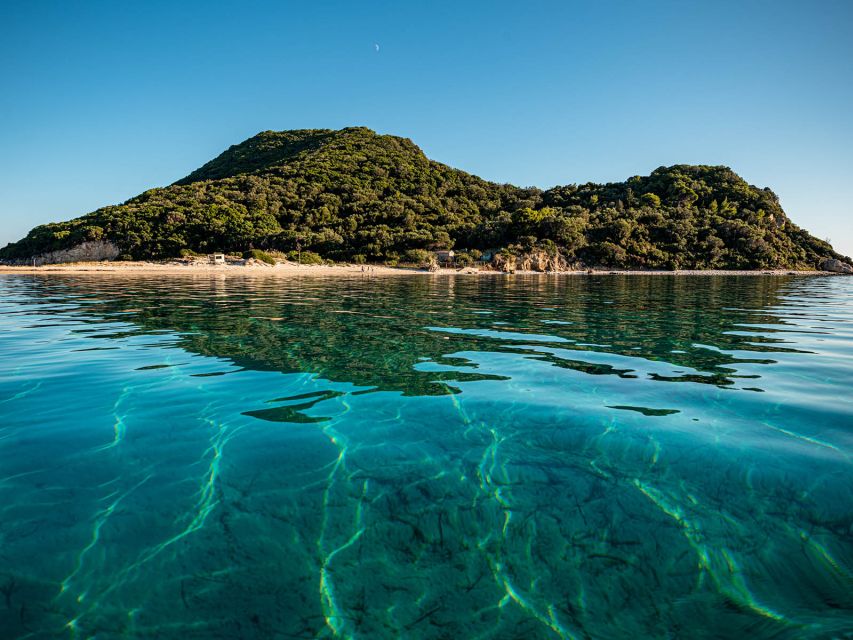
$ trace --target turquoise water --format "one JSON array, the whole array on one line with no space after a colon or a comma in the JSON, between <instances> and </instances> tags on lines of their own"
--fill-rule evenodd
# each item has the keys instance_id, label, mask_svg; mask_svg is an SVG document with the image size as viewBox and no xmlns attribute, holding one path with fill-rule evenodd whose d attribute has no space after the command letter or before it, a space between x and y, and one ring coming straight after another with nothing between
<instances>
[{"instance_id":1,"label":"turquoise water","mask_svg":"<svg viewBox=\"0 0 853 640\"><path fill-rule=\"evenodd\" d=\"M853 278L755 277L430 277L346 278L4 276L0 286L0 638L632 638L853 638Z\"/></svg>"}]
</instances>

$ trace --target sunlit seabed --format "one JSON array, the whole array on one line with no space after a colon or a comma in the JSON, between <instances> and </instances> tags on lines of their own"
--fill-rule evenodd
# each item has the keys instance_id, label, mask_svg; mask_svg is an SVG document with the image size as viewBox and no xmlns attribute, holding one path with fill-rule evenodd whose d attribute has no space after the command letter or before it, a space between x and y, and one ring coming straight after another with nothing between
<instances>
[{"instance_id":1,"label":"sunlit seabed","mask_svg":"<svg viewBox=\"0 0 853 640\"><path fill-rule=\"evenodd\" d=\"M579 277L224 278L217 276L176 277L0 276L0 637L5 638L698 638L852 638L853 626L853 278Z\"/></svg>"}]
</instances>

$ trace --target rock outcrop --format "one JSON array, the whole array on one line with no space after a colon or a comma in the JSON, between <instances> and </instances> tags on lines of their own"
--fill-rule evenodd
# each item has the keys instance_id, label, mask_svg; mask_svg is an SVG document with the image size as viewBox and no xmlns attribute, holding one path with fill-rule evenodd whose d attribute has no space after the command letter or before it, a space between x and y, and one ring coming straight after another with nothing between
<instances>
[{"instance_id":1,"label":"rock outcrop","mask_svg":"<svg viewBox=\"0 0 853 640\"><path fill-rule=\"evenodd\" d=\"M504 253L497 253L490 264L495 270L506 272L522 271L553 272L570 270L570 266L564 257L558 253L554 254L543 251L534 251L517 256Z\"/></svg>"},{"instance_id":2,"label":"rock outcrop","mask_svg":"<svg viewBox=\"0 0 853 640\"><path fill-rule=\"evenodd\" d=\"M119 248L111 242L102 240L94 240L84 242L68 249L48 252L35 257L33 261L35 265L77 262L105 261L114 260L120 253Z\"/></svg>"},{"instance_id":3,"label":"rock outcrop","mask_svg":"<svg viewBox=\"0 0 853 640\"><path fill-rule=\"evenodd\" d=\"M848 274L853 274L853 266L850 265L838 259L827 259L820 263L820 269L825 271Z\"/></svg>"}]
</instances>

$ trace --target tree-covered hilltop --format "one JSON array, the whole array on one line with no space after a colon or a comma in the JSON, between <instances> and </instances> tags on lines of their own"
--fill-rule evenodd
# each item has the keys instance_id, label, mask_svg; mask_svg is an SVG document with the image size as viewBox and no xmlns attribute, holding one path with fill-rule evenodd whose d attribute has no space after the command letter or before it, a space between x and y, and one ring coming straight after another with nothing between
<instances>
[{"instance_id":1,"label":"tree-covered hilltop","mask_svg":"<svg viewBox=\"0 0 853 640\"><path fill-rule=\"evenodd\" d=\"M635 176L621 183L569 185L545 190L496 184L428 159L412 141L359 127L340 130L266 131L235 146L173 185L152 189L120 205L104 207L72 221L38 226L23 239L0 250L0 259L14 261L68 249L87 241L102 240L115 244L124 259L171 258L189 250L241 252L251 249L310 250L332 260L391 262L423 260L424 250L453 248L466 259L487 250L504 258L533 253L561 256L567 263L634 268L814 268L825 258L842 258L830 246L789 221L772 191L751 186L727 167L679 165L659 168L646 177Z\"/></svg>"}]
</instances>

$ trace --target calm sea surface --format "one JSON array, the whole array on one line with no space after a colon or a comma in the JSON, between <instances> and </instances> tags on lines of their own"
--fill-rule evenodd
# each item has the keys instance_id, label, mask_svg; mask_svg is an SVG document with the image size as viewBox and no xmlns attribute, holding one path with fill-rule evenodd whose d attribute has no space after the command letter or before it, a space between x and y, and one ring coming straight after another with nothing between
<instances>
[{"instance_id":1,"label":"calm sea surface","mask_svg":"<svg viewBox=\"0 0 853 640\"><path fill-rule=\"evenodd\" d=\"M0 638L138 639L301 638L593 639L690 638L853 638L853 277L446 277L320 278L0 275Z\"/></svg>"}]
</instances>

